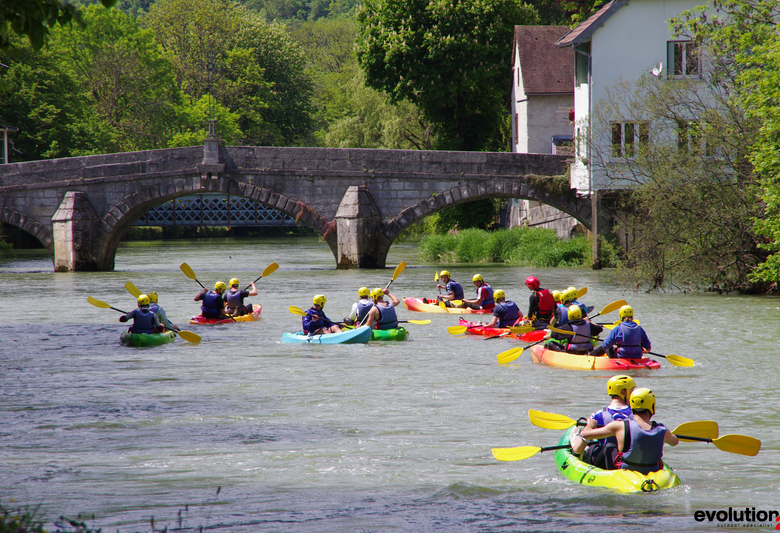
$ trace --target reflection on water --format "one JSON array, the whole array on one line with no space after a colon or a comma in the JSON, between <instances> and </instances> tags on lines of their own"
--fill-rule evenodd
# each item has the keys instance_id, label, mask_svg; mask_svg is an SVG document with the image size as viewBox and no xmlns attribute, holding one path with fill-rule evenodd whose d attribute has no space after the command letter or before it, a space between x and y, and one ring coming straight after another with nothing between
<instances>
[{"instance_id":1,"label":"reflection on water","mask_svg":"<svg viewBox=\"0 0 780 533\"><path fill-rule=\"evenodd\" d=\"M526 414L529 407L578 418L606 405L606 373L572 371L535 365L527 352L510 366L498 367L494 355L516 344L507 340L449 336L445 326L457 324L457 316L424 315L398 310L402 318L431 318L430 326L409 325L410 342L346 346L282 345L281 334L299 328L301 318L289 313L288 304L307 309L314 293L327 294L326 312L333 320L346 316L360 286L386 286L401 259L409 265L390 288L398 296L435 296L435 265L419 263L413 243L393 246L386 270L337 271L329 247L314 237L122 244L114 272L53 274L48 257L38 255L0 263L0 286L6 296L0 309L0 446L0 503L42 504L48 517L95 512L95 526L112 531L149 531L152 516L157 527L230 531L606 531L701 531L716 528L693 520L695 509L779 508L777 453L777 340L778 298L629 293L614 285L606 274L583 269L529 269L497 265L447 266L465 286L476 271L525 309L528 295L522 280L534 273L550 288L589 287L585 302L598 308L621 297L632 303L657 352L696 359L695 368L675 368L662 361L662 370L634 373L640 386L650 386L658 397L657 419L671 426L690 420L717 420L722 432L752 435L763 440L763 451L754 459L720 451L710 444L684 443L665 454L685 484L665 493L629 496L578 486L557 473L552 456L544 453L516 463L499 463L489 454L492 447L556 445L561 433L531 426ZM120 346L118 312L88 305L88 295L129 311L136 303L123 287L128 280L144 291L156 290L172 321L203 336L200 346L181 342L144 350ZM190 326L186 320L200 308L192 298L201 288L181 272L178 265L187 261L205 286L236 276L246 285L274 260L281 268L258 283L263 312L260 322L220 326Z\"/></svg>"}]
</instances>

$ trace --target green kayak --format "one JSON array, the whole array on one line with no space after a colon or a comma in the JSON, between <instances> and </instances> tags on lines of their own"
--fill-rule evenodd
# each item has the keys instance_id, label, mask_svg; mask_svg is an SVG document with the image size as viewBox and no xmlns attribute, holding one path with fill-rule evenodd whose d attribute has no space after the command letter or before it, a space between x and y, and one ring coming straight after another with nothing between
<instances>
[{"instance_id":1,"label":"green kayak","mask_svg":"<svg viewBox=\"0 0 780 533\"><path fill-rule=\"evenodd\" d=\"M408 331L403 327L396 328L385 330L372 329L371 334L371 340L392 341L404 341L408 335Z\"/></svg>"},{"instance_id":2,"label":"green kayak","mask_svg":"<svg viewBox=\"0 0 780 533\"><path fill-rule=\"evenodd\" d=\"M157 333L151 334L123 332L120 338L122 344L126 346L137 347L156 346L173 342L175 336L175 332L170 330L163 333Z\"/></svg>"}]
</instances>

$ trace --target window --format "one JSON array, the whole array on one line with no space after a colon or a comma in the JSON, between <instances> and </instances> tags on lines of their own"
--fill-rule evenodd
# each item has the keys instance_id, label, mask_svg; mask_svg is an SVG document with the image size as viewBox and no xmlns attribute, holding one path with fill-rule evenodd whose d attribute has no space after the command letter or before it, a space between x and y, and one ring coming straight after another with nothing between
<instances>
[{"instance_id":1,"label":"window","mask_svg":"<svg viewBox=\"0 0 780 533\"><path fill-rule=\"evenodd\" d=\"M586 42L575 47L575 85L577 86L589 83L588 82L589 66L590 42Z\"/></svg>"},{"instance_id":2,"label":"window","mask_svg":"<svg viewBox=\"0 0 780 533\"><path fill-rule=\"evenodd\" d=\"M612 156L614 158L629 157L627 158L635 157L639 150L646 148L649 142L649 123L645 122L611 122L611 134Z\"/></svg>"},{"instance_id":3,"label":"window","mask_svg":"<svg viewBox=\"0 0 780 533\"><path fill-rule=\"evenodd\" d=\"M685 121L681 120L677 122L678 150L685 152L695 156L703 155L708 156L715 156L715 150L711 144L707 143L705 134L706 124L700 121Z\"/></svg>"},{"instance_id":4,"label":"window","mask_svg":"<svg viewBox=\"0 0 780 533\"><path fill-rule=\"evenodd\" d=\"M701 73L700 64L699 46L691 41L671 41L667 43L667 63L669 70L669 78L675 78L700 77Z\"/></svg>"}]
</instances>

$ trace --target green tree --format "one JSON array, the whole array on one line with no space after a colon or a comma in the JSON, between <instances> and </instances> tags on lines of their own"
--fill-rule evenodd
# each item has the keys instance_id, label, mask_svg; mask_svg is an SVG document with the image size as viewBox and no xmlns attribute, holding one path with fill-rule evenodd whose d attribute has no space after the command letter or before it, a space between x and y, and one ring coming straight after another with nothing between
<instances>
[{"instance_id":1,"label":"green tree","mask_svg":"<svg viewBox=\"0 0 780 533\"><path fill-rule=\"evenodd\" d=\"M420 108L426 120L434 125L438 149L478 150L488 145L499 130L505 106L505 95L511 76L511 47L514 25L534 23L537 16L533 8L514 0L461 0L454 2L442 0L367 0L357 13L358 29L357 58L370 87L386 92L394 102L408 100Z\"/></svg>"}]
</instances>

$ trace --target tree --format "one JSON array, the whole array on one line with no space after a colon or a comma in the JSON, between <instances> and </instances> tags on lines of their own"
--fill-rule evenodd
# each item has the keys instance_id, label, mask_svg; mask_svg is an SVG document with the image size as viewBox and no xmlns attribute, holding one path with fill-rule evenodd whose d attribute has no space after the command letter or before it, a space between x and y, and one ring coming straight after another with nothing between
<instances>
[{"instance_id":1,"label":"tree","mask_svg":"<svg viewBox=\"0 0 780 533\"><path fill-rule=\"evenodd\" d=\"M57 25L65 26L75 22L82 27L86 24L77 8L64 0L3 0L0 4L0 49L7 49L10 44L9 28L18 35L27 36L34 50L40 50L47 41L51 29ZM117 0L101 0L104 7L112 7Z\"/></svg>"},{"instance_id":2,"label":"tree","mask_svg":"<svg viewBox=\"0 0 780 533\"><path fill-rule=\"evenodd\" d=\"M514 25L536 22L536 14L532 7L514 0L458 0L454 2L442 0L367 0L358 12L357 60L364 72L368 86L387 93L393 102L407 100L420 108L425 119L434 125L438 149L481 150L499 130L505 106L505 99L511 76L511 47Z\"/></svg>"}]
</instances>

